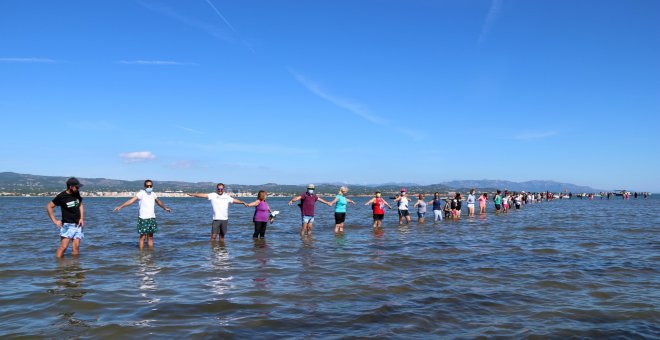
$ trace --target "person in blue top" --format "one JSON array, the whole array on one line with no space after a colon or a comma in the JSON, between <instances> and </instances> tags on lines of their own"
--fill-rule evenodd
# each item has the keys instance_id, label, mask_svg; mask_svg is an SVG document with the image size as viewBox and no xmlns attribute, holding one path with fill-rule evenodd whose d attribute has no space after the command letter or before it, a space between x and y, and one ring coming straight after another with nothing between
<instances>
[{"instance_id":1,"label":"person in blue top","mask_svg":"<svg viewBox=\"0 0 660 340\"><path fill-rule=\"evenodd\" d=\"M434 222L441 221L443 220L443 202L440 198L439 196L439 192L434 192L434 198L427 204L431 204L433 208L434 218Z\"/></svg>"},{"instance_id":2,"label":"person in blue top","mask_svg":"<svg viewBox=\"0 0 660 340\"><path fill-rule=\"evenodd\" d=\"M348 188L345 186L341 186L339 191L334 200L330 202L330 206L335 205L335 233L343 233L343 229L345 220L346 212L346 207L348 203L355 205L355 202L345 197L346 193L348 192Z\"/></svg>"}]
</instances>

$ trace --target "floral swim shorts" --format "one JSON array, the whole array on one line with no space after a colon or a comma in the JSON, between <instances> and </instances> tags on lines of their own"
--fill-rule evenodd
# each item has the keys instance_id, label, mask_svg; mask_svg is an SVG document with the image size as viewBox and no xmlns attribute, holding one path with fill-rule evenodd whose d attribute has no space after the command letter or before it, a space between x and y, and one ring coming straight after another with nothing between
<instances>
[{"instance_id":1,"label":"floral swim shorts","mask_svg":"<svg viewBox=\"0 0 660 340\"><path fill-rule=\"evenodd\" d=\"M137 231L140 235L147 234L152 234L156 233L158 229L157 226L156 220L155 218L151 218L145 219L138 218L137 225Z\"/></svg>"}]
</instances>

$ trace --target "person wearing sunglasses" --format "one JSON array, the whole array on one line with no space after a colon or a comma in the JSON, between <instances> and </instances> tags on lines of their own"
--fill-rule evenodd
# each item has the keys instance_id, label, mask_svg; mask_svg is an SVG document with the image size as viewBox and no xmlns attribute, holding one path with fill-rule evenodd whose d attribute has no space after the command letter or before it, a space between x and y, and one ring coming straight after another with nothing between
<instances>
[{"instance_id":1,"label":"person wearing sunglasses","mask_svg":"<svg viewBox=\"0 0 660 340\"><path fill-rule=\"evenodd\" d=\"M227 232L229 204L242 204L247 207L247 203L232 197L225 192L225 185L219 182L216 186L216 193L198 193L188 194L189 196L208 199L211 203L213 211L213 217L211 235L211 241L215 241L219 233L220 236L220 241L224 241L224 238Z\"/></svg>"},{"instance_id":2,"label":"person wearing sunglasses","mask_svg":"<svg viewBox=\"0 0 660 340\"><path fill-rule=\"evenodd\" d=\"M75 177L71 177L66 182L67 189L56 196L52 201L47 204L46 209L48 215L52 222L59 228L61 241L60 245L56 252L56 257L62 258L69 244L72 243L72 255L79 255L79 250L80 242L84 237L83 229L84 223L84 209L80 193L79 188L83 186ZM59 221L55 216L53 210L57 205L61 208L61 218Z\"/></svg>"},{"instance_id":3,"label":"person wearing sunglasses","mask_svg":"<svg viewBox=\"0 0 660 340\"><path fill-rule=\"evenodd\" d=\"M117 212L123 208L132 204L137 200L139 200L139 213L137 223L137 230L140 235L139 242L139 249L143 249L145 240L146 238L149 248L153 248L154 244L153 237L158 230L155 213L155 206L156 204L168 213L172 211L170 208L166 207L153 191L153 182L150 180L144 180L144 189L139 191L135 196L119 206L118 206L112 211Z\"/></svg>"}]
</instances>

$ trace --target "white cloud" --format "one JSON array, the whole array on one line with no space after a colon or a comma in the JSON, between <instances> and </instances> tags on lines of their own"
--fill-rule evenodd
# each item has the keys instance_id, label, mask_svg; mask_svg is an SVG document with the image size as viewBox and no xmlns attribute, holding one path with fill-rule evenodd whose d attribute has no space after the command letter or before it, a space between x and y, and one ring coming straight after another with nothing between
<instances>
[{"instance_id":1,"label":"white cloud","mask_svg":"<svg viewBox=\"0 0 660 340\"><path fill-rule=\"evenodd\" d=\"M35 58L31 57L33 58L0 58L0 62L11 62L30 63L55 63L56 61L52 59L44 58Z\"/></svg>"},{"instance_id":2,"label":"white cloud","mask_svg":"<svg viewBox=\"0 0 660 340\"><path fill-rule=\"evenodd\" d=\"M516 136L515 135L515 139L522 140L526 140L541 139L551 137L559 134L558 133L557 131L537 131L535 132L525 132L521 133Z\"/></svg>"},{"instance_id":3,"label":"white cloud","mask_svg":"<svg viewBox=\"0 0 660 340\"><path fill-rule=\"evenodd\" d=\"M123 60L118 62L122 64L139 65L162 65L166 66L177 65L197 65L197 63L187 62L170 61L160 60L136 60L130 61Z\"/></svg>"},{"instance_id":4,"label":"white cloud","mask_svg":"<svg viewBox=\"0 0 660 340\"><path fill-rule=\"evenodd\" d=\"M157 157L149 151L141 151L137 152L122 153L118 156L122 159L124 163L134 163L148 161L153 160Z\"/></svg>"}]
</instances>

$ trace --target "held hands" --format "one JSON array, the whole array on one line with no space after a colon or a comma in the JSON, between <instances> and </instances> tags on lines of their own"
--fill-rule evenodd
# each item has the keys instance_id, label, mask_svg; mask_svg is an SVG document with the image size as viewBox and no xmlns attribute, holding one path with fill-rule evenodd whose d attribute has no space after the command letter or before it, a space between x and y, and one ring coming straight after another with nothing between
<instances>
[{"instance_id":1,"label":"held hands","mask_svg":"<svg viewBox=\"0 0 660 340\"><path fill-rule=\"evenodd\" d=\"M243 203L244 207L248 207L248 203L244 202Z\"/></svg>"}]
</instances>

